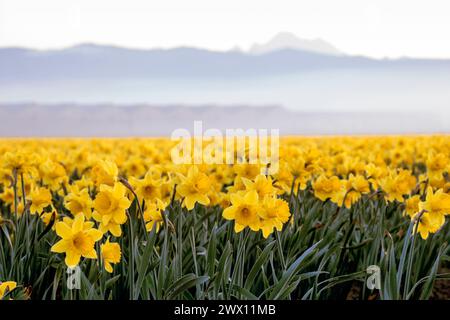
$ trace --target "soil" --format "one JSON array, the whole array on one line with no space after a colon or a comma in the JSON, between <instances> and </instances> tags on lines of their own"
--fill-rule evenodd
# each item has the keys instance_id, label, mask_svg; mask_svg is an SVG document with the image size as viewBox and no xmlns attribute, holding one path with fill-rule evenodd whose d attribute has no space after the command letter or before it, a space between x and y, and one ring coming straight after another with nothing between
<instances>
[{"instance_id":1,"label":"soil","mask_svg":"<svg viewBox=\"0 0 450 320\"><path fill-rule=\"evenodd\" d=\"M432 294L430 298L432 300L450 300L450 279L445 279L443 280L436 280L434 286L434 288ZM438 272L441 273L448 273L450 272L450 268L443 268Z\"/></svg>"},{"instance_id":2,"label":"soil","mask_svg":"<svg viewBox=\"0 0 450 320\"><path fill-rule=\"evenodd\" d=\"M431 300L450 300L450 279L444 279L442 280L436 280L434 286L430 299ZM346 300L359 300L361 293L361 283L357 282L354 282L351 287L346 297ZM438 273L450 273L450 268L445 267L440 269ZM374 294L367 299L371 300L375 300L379 298L377 294Z\"/></svg>"}]
</instances>

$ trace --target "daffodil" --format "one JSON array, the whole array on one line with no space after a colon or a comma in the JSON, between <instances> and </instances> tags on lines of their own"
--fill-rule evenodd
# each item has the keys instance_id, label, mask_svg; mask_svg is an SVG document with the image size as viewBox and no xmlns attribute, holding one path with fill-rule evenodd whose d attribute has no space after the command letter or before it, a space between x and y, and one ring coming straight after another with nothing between
<instances>
[{"instance_id":1,"label":"daffodil","mask_svg":"<svg viewBox=\"0 0 450 320\"><path fill-rule=\"evenodd\" d=\"M419 209L430 213L431 214L444 216L450 214L450 195L445 193L440 189L435 192L434 193L432 187L428 187L425 201L419 203Z\"/></svg>"},{"instance_id":2,"label":"daffodil","mask_svg":"<svg viewBox=\"0 0 450 320\"><path fill-rule=\"evenodd\" d=\"M420 195L414 195L406 200L405 203L405 213L409 215L412 219L420 210L419 207L420 199Z\"/></svg>"},{"instance_id":3,"label":"daffodil","mask_svg":"<svg viewBox=\"0 0 450 320\"><path fill-rule=\"evenodd\" d=\"M2 167L1 163L0 161L0 184L6 185L11 184L12 180L12 172L9 170ZM0 160L1 161L1 157Z\"/></svg>"},{"instance_id":4,"label":"daffodil","mask_svg":"<svg viewBox=\"0 0 450 320\"><path fill-rule=\"evenodd\" d=\"M109 273L113 273L113 269L112 264L116 264L120 262L121 258L121 249L119 244L117 243L110 242L108 237L105 243L101 245L101 253L104 266L105 270Z\"/></svg>"},{"instance_id":5,"label":"daffodil","mask_svg":"<svg viewBox=\"0 0 450 320\"><path fill-rule=\"evenodd\" d=\"M88 191L89 190L85 188L79 191L78 187L73 187L70 193L65 197L64 202L65 207L74 215L77 215L83 213L87 219L91 219L92 212L91 214L93 203Z\"/></svg>"},{"instance_id":6,"label":"daffodil","mask_svg":"<svg viewBox=\"0 0 450 320\"><path fill-rule=\"evenodd\" d=\"M156 231L159 231L159 229L163 221L162 211L164 211L166 207L166 204L162 201L160 199L156 199L156 201L148 203L146 203L146 207L144 213L144 220L146 223L146 229L147 231L151 231L154 227L156 227Z\"/></svg>"},{"instance_id":7,"label":"daffodil","mask_svg":"<svg viewBox=\"0 0 450 320\"><path fill-rule=\"evenodd\" d=\"M17 283L13 281L7 281L3 282L0 282L0 300L2 300L8 292L10 292L16 288L17 287Z\"/></svg>"},{"instance_id":8,"label":"daffodil","mask_svg":"<svg viewBox=\"0 0 450 320\"><path fill-rule=\"evenodd\" d=\"M207 205L211 202L207 195L211 187L211 182L207 175L199 170L196 166L192 166L188 172L187 177L182 176L182 181L177 190L180 196L184 198L183 204L188 210L192 210L197 202L198 203L203 205Z\"/></svg>"},{"instance_id":9,"label":"daffodil","mask_svg":"<svg viewBox=\"0 0 450 320\"><path fill-rule=\"evenodd\" d=\"M124 224L127 220L126 209L130 208L131 202L126 196L126 189L121 183L116 182L113 187L106 185L101 185L99 193L96 196L94 202L94 211L92 215L94 219L100 223L99 230L105 233L108 231L116 237L120 236L122 232L120 225Z\"/></svg>"},{"instance_id":10,"label":"daffodil","mask_svg":"<svg viewBox=\"0 0 450 320\"><path fill-rule=\"evenodd\" d=\"M57 189L60 188L62 184L67 182L68 179L65 168L59 163L50 159L45 160L47 161L42 162L39 166L39 170L43 183L53 189Z\"/></svg>"},{"instance_id":11,"label":"daffodil","mask_svg":"<svg viewBox=\"0 0 450 320\"><path fill-rule=\"evenodd\" d=\"M257 192L253 190L243 195L235 193L230 195L231 206L227 208L223 211L223 217L228 220L234 220L235 222L234 228L235 232L241 232L245 227L249 227L252 231L257 231L260 229L261 225L260 217L258 216L259 202L259 198Z\"/></svg>"},{"instance_id":12,"label":"daffodil","mask_svg":"<svg viewBox=\"0 0 450 320\"><path fill-rule=\"evenodd\" d=\"M92 169L91 173L94 181L97 186L103 185L113 186L118 178L118 169L117 165L113 162L108 160L100 160Z\"/></svg>"},{"instance_id":13,"label":"daffodil","mask_svg":"<svg viewBox=\"0 0 450 320\"><path fill-rule=\"evenodd\" d=\"M6 152L3 157L2 161L2 165L5 170L12 173L20 174L32 172L35 172L36 170L34 166L36 164L36 160L34 156L26 150L22 149L16 152Z\"/></svg>"},{"instance_id":14,"label":"daffodil","mask_svg":"<svg viewBox=\"0 0 450 320\"><path fill-rule=\"evenodd\" d=\"M365 166L365 171L369 181L373 187L376 191L379 187L379 183L378 181L386 175L386 168L383 166L379 166L374 164L374 163L370 163Z\"/></svg>"},{"instance_id":15,"label":"daffodil","mask_svg":"<svg viewBox=\"0 0 450 320\"><path fill-rule=\"evenodd\" d=\"M265 197L266 196L271 196L276 194L278 190L273 186L273 181L271 177L267 177L264 175L258 175L253 181L249 179L243 177L241 178L246 188L246 191L256 191L261 199Z\"/></svg>"},{"instance_id":16,"label":"daffodil","mask_svg":"<svg viewBox=\"0 0 450 320\"><path fill-rule=\"evenodd\" d=\"M337 197L333 198L339 206L344 206L347 208L349 208L360 199L362 195L370 192L370 187L369 183L363 176L359 175L355 176L351 173L348 180L343 180L342 182L345 187L341 189L341 191Z\"/></svg>"},{"instance_id":17,"label":"daffodil","mask_svg":"<svg viewBox=\"0 0 450 320\"><path fill-rule=\"evenodd\" d=\"M50 192L47 188L41 187L36 187L30 194L31 205L30 208L30 213L33 214L38 213L38 214L42 213L44 209L52 204L52 196Z\"/></svg>"},{"instance_id":18,"label":"daffodil","mask_svg":"<svg viewBox=\"0 0 450 320\"><path fill-rule=\"evenodd\" d=\"M400 202L404 202L404 196L409 194L416 185L417 179L412 175L410 171L406 170L401 170L399 173L391 171L389 175L380 180L380 185L385 194L386 201L392 201L396 200Z\"/></svg>"},{"instance_id":19,"label":"daffodil","mask_svg":"<svg viewBox=\"0 0 450 320\"><path fill-rule=\"evenodd\" d=\"M94 228L85 228L85 218L83 214L80 214L75 217L71 226L65 221L56 222L56 232L58 236L62 238L62 239L52 246L51 251L57 253L66 253L65 262L68 267L74 267L79 264L81 257L92 259L97 259L97 254L94 247L95 243L102 238L103 233Z\"/></svg>"},{"instance_id":20,"label":"daffodil","mask_svg":"<svg viewBox=\"0 0 450 320\"><path fill-rule=\"evenodd\" d=\"M314 194L317 198L323 201L325 201L330 198L332 202L338 203L344 189L345 193L344 185L337 176L333 176L328 178L322 174L312 185L313 186Z\"/></svg>"},{"instance_id":21,"label":"daffodil","mask_svg":"<svg viewBox=\"0 0 450 320\"><path fill-rule=\"evenodd\" d=\"M258 214L261 220L260 222L263 235L266 238L272 233L274 229L281 231L283 227L283 224L289 220L290 216L289 206L287 202L281 199L274 197L265 197L262 202L260 209L258 210Z\"/></svg>"},{"instance_id":22,"label":"daffodil","mask_svg":"<svg viewBox=\"0 0 450 320\"><path fill-rule=\"evenodd\" d=\"M53 218L55 221L57 220L59 216L57 211L53 206L51 211L50 209L50 212L45 212L42 214L40 216L41 219L46 226L49 225Z\"/></svg>"},{"instance_id":23,"label":"daffodil","mask_svg":"<svg viewBox=\"0 0 450 320\"><path fill-rule=\"evenodd\" d=\"M433 188L428 186L425 201L419 201L418 206L417 213L411 216L414 219L418 219L418 231L423 239L427 239L428 235L436 232L444 225L445 221L445 216L450 214L450 195L443 193L442 189L433 192ZM414 200L415 203L418 200ZM410 210L411 213L414 210Z\"/></svg>"},{"instance_id":24,"label":"daffodil","mask_svg":"<svg viewBox=\"0 0 450 320\"><path fill-rule=\"evenodd\" d=\"M445 220L444 216L440 215L433 215L427 212L424 212L417 223L418 223L418 227L417 229L419 233L423 239L427 239L430 233L434 233L438 231L441 227L444 224Z\"/></svg>"},{"instance_id":25,"label":"daffodil","mask_svg":"<svg viewBox=\"0 0 450 320\"><path fill-rule=\"evenodd\" d=\"M253 179L258 175L259 175L261 171L261 167L259 165L253 164L236 164L232 166L237 176L242 177L249 179Z\"/></svg>"},{"instance_id":26,"label":"daffodil","mask_svg":"<svg viewBox=\"0 0 450 320\"><path fill-rule=\"evenodd\" d=\"M449 159L447 155L441 152L439 153L431 153L429 154L427 159L426 164L428 170L428 174L431 176L436 177L442 176L442 173L448 168L449 164Z\"/></svg>"},{"instance_id":27,"label":"daffodil","mask_svg":"<svg viewBox=\"0 0 450 320\"><path fill-rule=\"evenodd\" d=\"M3 192L0 193L0 200L1 200L6 204L13 205L14 203L14 199L15 197L13 188L4 188Z\"/></svg>"},{"instance_id":28,"label":"daffodil","mask_svg":"<svg viewBox=\"0 0 450 320\"><path fill-rule=\"evenodd\" d=\"M137 195L140 201L145 200L146 202L150 202L157 199L161 199L161 189L162 181L159 179L155 179L152 172L148 172L143 179L132 179L131 181Z\"/></svg>"}]
</instances>

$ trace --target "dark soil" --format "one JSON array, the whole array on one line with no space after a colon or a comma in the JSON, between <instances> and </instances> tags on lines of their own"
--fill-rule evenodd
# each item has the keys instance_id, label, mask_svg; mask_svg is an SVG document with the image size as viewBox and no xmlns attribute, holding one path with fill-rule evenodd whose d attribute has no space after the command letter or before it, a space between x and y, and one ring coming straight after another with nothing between
<instances>
[{"instance_id":1,"label":"dark soil","mask_svg":"<svg viewBox=\"0 0 450 320\"><path fill-rule=\"evenodd\" d=\"M433 290L431 295L430 300L450 300L450 279L446 279L442 280L437 280L435 281ZM346 300L357 300L361 299L361 283L357 282L354 282L351 287L346 297ZM441 268L439 273L450 273L450 268ZM375 294L368 297L369 300L374 300L379 299L379 295Z\"/></svg>"},{"instance_id":2,"label":"dark soil","mask_svg":"<svg viewBox=\"0 0 450 320\"><path fill-rule=\"evenodd\" d=\"M435 300L450 300L450 279L446 279L444 280L436 280L435 282L433 291L431 296L430 299ZM450 272L450 268L442 268L439 273L448 273Z\"/></svg>"}]
</instances>

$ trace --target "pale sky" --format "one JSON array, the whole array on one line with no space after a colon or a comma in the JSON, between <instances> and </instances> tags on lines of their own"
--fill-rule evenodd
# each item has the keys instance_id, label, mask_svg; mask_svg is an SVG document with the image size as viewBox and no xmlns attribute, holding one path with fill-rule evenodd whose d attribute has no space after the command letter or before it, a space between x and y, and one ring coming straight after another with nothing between
<instances>
[{"instance_id":1,"label":"pale sky","mask_svg":"<svg viewBox=\"0 0 450 320\"><path fill-rule=\"evenodd\" d=\"M375 1L363 0L220 0L75 0L0 0L0 47L19 46L43 49L65 47L85 42L116 45L138 48L166 48L180 46L191 46L219 50L227 50L237 46L247 50L254 42L263 43L279 32L286 31L305 39L321 38L329 42L345 53L365 55L375 57L397 57L401 56L450 58L450 42L447 35L450 30L450 0L379 0Z\"/></svg>"}]
</instances>

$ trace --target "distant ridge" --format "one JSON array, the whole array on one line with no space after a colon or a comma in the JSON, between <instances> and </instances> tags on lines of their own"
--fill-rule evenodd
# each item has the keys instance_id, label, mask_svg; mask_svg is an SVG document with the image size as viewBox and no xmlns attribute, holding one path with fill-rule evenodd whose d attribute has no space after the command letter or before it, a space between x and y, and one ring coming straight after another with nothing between
<instances>
[{"instance_id":1,"label":"distant ridge","mask_svg":"<svg viewBox=\"0 0 450 320\"><path fill-rule=\"evenodd\" d=\"M195 106L181 105L157 105L137 104L130 105L100 104L89 105L69 104L52 105L40 104L0 104L0 119L9 119L0 126L0 137L17 137L36 136L57 137L136 136L170 136L174 129L183 128L193 132L194 121L199 120L203 121L203 129L216 128L225 133L225 129L279 129L281 135L300 134L312 135L341 134L383 134L418 133L440 133L449 131L444 119L430 112L411 112L406 114L397 112L296 112L275 106L250 107L243 105L228 106L212 105Z\"/></svg>"},{"instance_id":2,"label":"distant ridge","mask_svg":"<svg viewBox=\"0 0 450 320\"><path fill-rule=\"evenodd\" d=\"M139 79L169 77L246 77L304 72L319 70L335 69L396 68L429 68L450 69L450 60L414 59L392 59L378 60L360 56L325 54L325 51L335 52L329 48L320 53L311 51L311 47L307 50L301 50L297 48L281 48L273 47L270 52L266 52L256 55L247 52L235 51L218 52L195 48L183 47L168 49L158 49L144 50L92 44L81 44L73 47L57 50L37 50L17 48L0 48L0 81L6 81L10 83L31 81L93 79Z\"/></svg>"}]
</instances>

